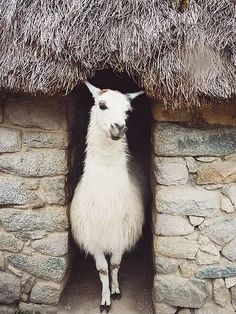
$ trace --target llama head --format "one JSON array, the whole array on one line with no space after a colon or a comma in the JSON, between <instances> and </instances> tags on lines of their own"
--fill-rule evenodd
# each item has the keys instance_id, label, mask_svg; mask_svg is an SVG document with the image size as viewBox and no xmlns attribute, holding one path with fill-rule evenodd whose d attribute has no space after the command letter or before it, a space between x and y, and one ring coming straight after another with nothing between
<instances>
[{"instance_id":1,"label":"llama head","mask_svg":"<svg viewBox=\"0 0 236 314\"><path fill-rule=\"evenodd\" d=\"M140 91L135 93L130 93L124 94L118 91L107 89L102 90L94 86L88 82L84 82L92 94L94 99L94 105L92 109L93 116L96 120L97 124L114 140L118 140L124 137L125 133L126 123L128 112L132 110L131 107L131 101L138 96L144 92Z\"/></svg>"}]
</instances>

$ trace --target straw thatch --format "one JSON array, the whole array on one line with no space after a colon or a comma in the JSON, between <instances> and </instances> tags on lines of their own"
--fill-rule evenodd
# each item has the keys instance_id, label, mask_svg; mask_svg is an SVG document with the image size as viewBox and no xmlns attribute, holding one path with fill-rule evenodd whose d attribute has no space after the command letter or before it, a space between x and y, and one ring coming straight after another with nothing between
<instances>
[{"instance_id":1,"label":"straw thatch","mask_svg":"<svg viewBox=\"0 0 236 314\"><path fill-rule=\"evenodd\" d=\"M110 68L116 71L126 71L150 96L162 98L172 102L173 106L188 104L197 105L203 100L203 96L222 98L229 98L236 93L236 4L234 0L194 0L190 1L178 0L0 0L0 87L32 93L38 92L52 95L59 92L68 92L79 82L92 76L97 69Z\"/></svg>"}]
</instances>

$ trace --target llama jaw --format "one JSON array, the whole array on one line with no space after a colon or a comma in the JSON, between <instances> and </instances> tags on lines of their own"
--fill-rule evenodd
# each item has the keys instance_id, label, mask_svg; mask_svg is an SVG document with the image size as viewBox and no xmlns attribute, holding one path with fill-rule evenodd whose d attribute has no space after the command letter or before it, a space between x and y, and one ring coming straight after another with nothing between
<instances>
[{"instance_id":1,"label":"llama jaw","mask_svg":"<svg viewBox=\"0 0 236 314\"><path fill-rule=\"evenodd\" d=\"M122 138L123 137L117 136L115 136L111 134L111 139L116 141Z\"/></svg>"}]
</instances>

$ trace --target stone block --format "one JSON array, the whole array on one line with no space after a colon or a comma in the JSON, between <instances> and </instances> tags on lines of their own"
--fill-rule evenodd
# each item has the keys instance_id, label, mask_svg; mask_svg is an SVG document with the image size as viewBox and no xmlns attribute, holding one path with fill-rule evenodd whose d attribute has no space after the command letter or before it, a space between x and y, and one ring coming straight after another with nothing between
<instances>
[{"instance_id":1,"label":"stone block","mask_svg":"<svg viewBox=\"0 0 236 314\"><path fill-rule=\"evenodd\" d=\"M14 232L15 237L16 237L22 240L22 241L33 240L37 240L42 238L47 235L46 231L42 230L37 230L35 231L24 231Z\"/></svg>"},{"instance_id":2,"label":"stone block","mask_svg":"<svg viewBox=\"0 0 236 314\"><path fill-rule=\"evenodd\" d=\"M236 151L236 129L230 128L201 129L193 128L187 128L176 124L164 123L154 123L152 143L153 141L154 151L157 156L175 157L180 156L223 156L235 153Z\"/></svg>"},{"instance_id":3,"label":"stone block","mask_svg":"<svg viewBox=\"0 0 236 314\"><path fill-rule=\"evenodd\" d=\"M43 254L53 256L61 256L65 255L68 251L68 232L62 232L60 233L56 233L50 234L45 238L32 242L32 247L37 251Z\"/></svg>"},{"instance_id":4,"label":"stone block","mask_svg":"<svg viewBox=\"0 0 236 314\"><path fill-rule=\"evenodd\" d=\"M5 106L5 116L7 121L14 125L19 125L25 127L34 127L43 129L54 130L65 130L69 127L68 125L67 118L69 107L66 97L56 97L36 96L26 96L28 97L22 96L9 97L6 101Z\"/></svg>"},{"instance_id":5,"label":"stone block","mask_svg":"<svg viewBox=\"0 0 236 314\"><path fill-rule=\"evenodd\" d=\"M177 312L177 308L169 305L167 304L154 302L154 304L155 314L175 314Z\"/></svg>"},{"instance_id":6,"label":"stone block","mask_svg":"<svg viewBox=\"0 0 236 314\"><path fill-rule=\"evenodd\" d=\"M189 216L190 223L194 226L198 226L202 224L204 220L204 217Z\"/></svg>"},{"instance_id":7,"label":"stone block","mask_svg":"<svg viewBox=\"0 0 236 314\"><path fill-rule=\"evenodd\" d=\"M226 308L223 309L222 307L218 305L214 302L206 302L206 304L202 308L194 310L194 314L235 314L235 313L232 309Z\"/></svg>"},{"instance_id":8,"label":"stone block","mask_svg":"<svg viewBox=\"0 0 236 314\"><path fill-rule=\"evenodd\" d=\"M223 195L221 197L221 209L226 212L229 213L233 213L234 211L234 207L232 203L231 202L231 201L227 196Z\"/></svg>"},{"instance_id":9,"label":"stone block","mask_svg":"<svg viewBox=\"0 0 236 314\"><path fill-rule=\"evenodd\" d=\"M197 264L202 265L207 265L217 263L220 261L220 253L218 249L214 246L214 244L209 241L208 243L204 243L200 245L200 248L198 252L197 251L196 260ZM201 242L199 241L198 241L199 243Z\"/></svg>"},{"instance_id":10,"label":"stone block","mask_svg":"<svg viewBox=\"0 0 236 314\"><path fill-rule=\"evenodd\" d=\"M194 277L197 272L199 268L199 266L194 262L196 261L185 260L180 264L180 268L181 274L182 276L187 278Z\"/></svg>"},{"instance_id":11,"label":"stone block","mask_svg":"<svg viewBox=\"0 0 236 314\"><path fill-rule=\"evenodd\" d=\"M163 256L159 255L154 257L155 268L157 273L164 274L168 274L173 273L177 271L179 266L181 262L177 259L170 258Z\"/></svg>"},{"instance_id":12,"label":"stone block","mask_svg":"<svg viewBox=\"0 0 236 314\"><path fill-rule=\"evenodd\" d=\"M194 259L196 255L199 246L197 242L198 241L194 241L188 240L182 237L164 237L160 236L154 239L154 247L155 255L157 255L161 254L168 257Z\"/></svg>"},{"instance_id":13,"label":"stone block","mask_svg":"<svg viewBox=\"0 0 236 314\"><path fill-rule=\"evenodd\" d=\"M232 277L225 278L225 282L226 288L230 288L236 285L236 276Z\"/></svg>"},{"instance_id":14,"label":"stone block","mask_svg":"<svg viewBox=\"0 0 236 314\"><path fill-rule=\"evenodd\" d=\"M202 278L202 279L206 278L210 278L214 279L215 278L219 278L223 277L225 278L229 277L236 276L236 265L232 265L230 266L207 266L201 269L197 274L197 278Z\"/></svg>"},{"instance_id":15,"label":"stone block","mask_svg":"<svg viewBox=\"0 0 236 314\"><path fill-rule=\"evenodd\" d=\"M216 125L229 126L236 127L236 115L235 102L231 101L233 102L227 103L225 103L215 104L206 108L201 108L200 112L199 112L202 119L207 123L212 125Z\"/></svg>"},{"instance_id":16,"label":"stone block","mask_svg":"<svg viewBox=\"0 0 236 314\"><path fill-rule=\"evenodd\" d=\"M232 186L227 186L223 188L222 193L226 195L231 201L235 208L236 210L236 185L230 185Z\"/></svg>"},{"instance_id":17,"label":"stone block","mask_svg":"<svg viewBox=\"0 0 236 314\"><path fill-rule=\"evenodd\" d=\"M222 183L224 184L229 183L236 182L236 162L224 160L221 160L206 164L202 164L198 169L197 174L197 183L200 184L218 184Z\"/></svg>"},{"instance_id":18,"label":"stone block","mask_svg":"<svg viewBox=\"0 0 236 314\"><path fill-rule=\"evenodd\" d=\"M193 313L189 310L191 309L185 308L181 308L183 309L179 309L177 313L178 314L190 314Z\"/></svg>"},{"instance_id":19,"label":"stone block","mask_svg":"<svg viewBox=\"0 0 236 314\"><path fill-rule=\"evenodd\" d=\"M53 178L44 178L41 180L42 196L45 201L50 205L54 204L58 204L63 205L66 203L65 194L66 194L65 187L65 181L66 181L65 177L57 177Z\"/></svg>"},{"instance_id":20,"label":"stone block","mask_svg":"<svg viewBox=\"0 0 236 314\"><path fill-rule=\"evenodd\" d=\"M0 252L0 271L4 271L5 267L5 260L4 253L2 252Z\"/></svg>"},{"instance_id":21,"label":"stone block","mask_svg":"<svg viewBox=\"0 0 236 314\"><path fill-rule=\"evenodd\" d=\"M55 306L40 304L42 305L37 304L20 302L19 305L19 309L21 314L57 314L58 312L57 306L56 308Z\"/></svg>"},{"instance_id":22,"label":"stone block","mask_svg":"<svg viewBox=\"0 0 236 314\"><path fill-rule=\"evenodd\" d=\"M24 242L23 242L20 240L15 238L12 234L2 231L0 231L0 250L4 251L15 252L20 252L23 247Z\"/></svg>"},{"instance_id":23,"label":"stone block","mask_svg":"<svg viewBox=\"0 0 236 314\"><path fill-rule=\"evenodd\" d=\"M60 285L54 283L46 282L37 282L34 286L31 292L30 296L30 300L35 303L40 303L52 305L57 305L59 301L60 293Z\"/></svg>"},{"instance_id":24,"label":"stone block","mask_svg":"<svg viewBox=\"0 0 236 314\"><path fill-rule=\"evenodd\" d=\"M231 261L234 262L236 262L236 239L235 237L232 241L225 245L221 252L221 254ZM236 237L236 234L235 235Z\"/></svg>"},{"instance_id":25,"label":"stone block","mask_svg":"<svg viewBox=\"0 0 236 314\"><path fill-rule=\"evenodd\" d=\"M35 281L35 277L34 277L31 275L24 273L26 274L23 274L21 281L21 292L27 294L31 292L29 291L31 291Z\"/></svg>"},{"instance_id":26,"label":"stone block","mask_svg":"<svg viewBox=\"0 0 236 314\"><path fill-rule=\"evenodd\" d=\"M193 279L188 279L180 277L168 275L156 275L154 282L154 290L155 300L160 303L165 303L173 306L180 307L200 308L204 303L207 297L207 292L205 282L201 280Z\"/></svg>"},{"instance_id":27,"label":"stone block","mask_svg":"<svg viewBox=\"0 0 236 314\"><path fill-rule=\"evenodd\" d=\"M156 189L156 208L158 212L163 213L177 215L184 215L203 216L201 217L210 216L214 216L220 208L220 191L208 191L203 188L199 187L187 186L171 186L167 187L163 186L157 186Z\"/></svg>"},{"instance_id":28,"label":"stone block","mask_svg":"<svg viewBox=\"0 0 236 314\"><path fill-rule=\"evenodd\" d=\"M197 171L198 165L196 161L193 157L185 157L186 164L188 169L190 173L196 173Z\"/></svg>"},{"instance_id":29,"label":"stone block","mask_svg":"<svg viewBox=\"0 0 236 314\"><path fill-rule=\"evenodd\" d=\"M3 127L0 127L0 153L15 152L20 151L21 147L21 132L20 130Z\"/></svg>"},{"instance_id":30,"label":"stone block","mask_svg":"<svg viewBox=\"0 0 236 314\"><path fill-rule=\"evenodd\" d=\"M207 236L213 241L218 244L222 246L226 244L235 237L236 233L236 217L230 218L217 217L213 218L208 221L204 220L206 221L200 226L199 227L202 233L203 234Z\"/></svg>"},{"instance_id":31,"label":"stone block","mask_svg":"<svg viewBox=\"0 0 236 314\"><path fill-rule=\"evenodd\" d=\"M0 314L16 314L17 312L17 306L15 305L0 305Z\"/></svg>"},{"instance_id":32,"label":"stone block","mask_svg":"<svg viewBox=\"0 0 236 314\"><path fill-rule=\"evenodd\" d=\"M28 203L27 202L27 189L26 187L23 179L18 177L10 176L0 175L0 205L5 205L16 204L20 205Z\"/></svg>"},{"instance_id":33,"label":"stone block","mask_svg":"<svg viewBox=\"0 0 236 314\"><path fill-rule=\"evenodd\" d=\"M0 212L0 217L2 221L3 226L6 231L32 231L36 230L57 231L65 231L68 227L68 219L66 213L66 208L44 208L36 211L28 210L23 210L11 209L7 209L2 209Z\"/></svg>"},{"instance_id":34,"label":"stone block","mask_svg":"<svg viewBox=\"0 0 236 314\"><path fill-rule=\"evenodd\" d=\"M8 173L12 173L23 176L28 177L40 177L58 175L67 174L67 158L66 151L62 150L49 149L45 150L37 150L32 150L27 152L21 153L12 154L10 155L6 154L0 155L0 171Z\"/></svg>"},{"instance_id":35,"label":"stone block","mask_svg":"<svg viewBox=\"0 0 236 314\"><path fill-rule=\"evenodd\" d=\"M185 217L181 216L177 216L166 214L157 214L156 216L154 229L156 234L159 235L184 235L192 233L194 231L194 227L190 224L188 219Z\"/></svg>"},{"instance_id":36,"label":"stone block","mask_svg":"<svg viewBox=\"0 0 236 314\"><path fill-rule=\"evenodd\" d=\"M184 184L188 181L188 177L189 175L185 160L182 158L178 158L170 157L172 158L164 157L156 157L155 156L153 166L154 164L154 171L155 177L158 183L164 185L175 185Z\"/></svg>"},{"instance_id":37,"label":"stone block","mask_svg":"<svg viewBox=\"0 0 236 314\"><path fill-rule=\"evenodd\" d=\"M28 256L20 254L13 254L8 256L8 262L14 266L35 276L41 279L50 280L57 282L61 282L64 277L67 266L66 260L61 257L50 257L37 254L32 256Z\"/></svg>"},{"instance_id":38,"label":"stone block","mask_svg":"<svg viewBox=\"0 0 236 314\"><path fill-rule=\"evenodd\" d=\"M158 105L155 105L155 103L152 107L152 115L154 120L161 122L187 122L192 119L192 114L186 110L179 109L177 110L171 110L170 108L164 109L158 102Z\"/></svg>"},{"instance_id":39,"label":"stone block","mask_svg":"<svg viewBox=\"0 0 236 314\"><path fill-rule=\"evenodd\" d=\"M236 311L236 287L232 287L231 290L232 304L235 311Z\"/></svg>"},{"instance_id":40,"label":"stone block","mask_svg":"<svg viewBox=\"0 0 236 314\"><path fill-rule=\"evenodd\" d=\"M20 298L20 293L21 289L20 284L20 279L17 277L15 275L3 272L0 272L0 305L1 303L6 304L11 304L19 300Z\"/></svg>"},{"instance_id":41,"label":"stone block","mask_svg":"<svg viewBox=\"0 0 236 314\"><path fill-rule=\"evenodd\" d=\"M230 298L230 293L228 289L226 288L225 284L224 279L220 278L213 280L213 291L214 301L221 306L224 307L226 306L227 302L229 302Z\"/></svg>"},{"instance_id":42,"label":"stone block","mask_svg":"<svg viewBox=\"0 0 236 314\"><path fill-rule=\"evenodd\" d=\"M66 149L68 145L68 134L65 132L57 132L37 131L27 131L23 133L23 142L24 146L36 148L49 148Z\"/></svg>"}]
</instances>

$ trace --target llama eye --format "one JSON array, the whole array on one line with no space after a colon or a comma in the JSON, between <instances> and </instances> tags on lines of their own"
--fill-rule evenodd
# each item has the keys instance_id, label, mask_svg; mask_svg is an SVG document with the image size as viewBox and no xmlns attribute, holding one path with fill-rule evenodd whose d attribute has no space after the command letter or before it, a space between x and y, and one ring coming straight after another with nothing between
<instances>
[{"instance_id":1,"label":"llama eye","mask_svg":"<svg viewBox=\"0 0 236 314\"><path fill-rule=\"evenodd\" d=\"M99 106L101 110L106 110L107 108L107 107L104 103L100 103Z\"/></svg>"}]
</instances>

